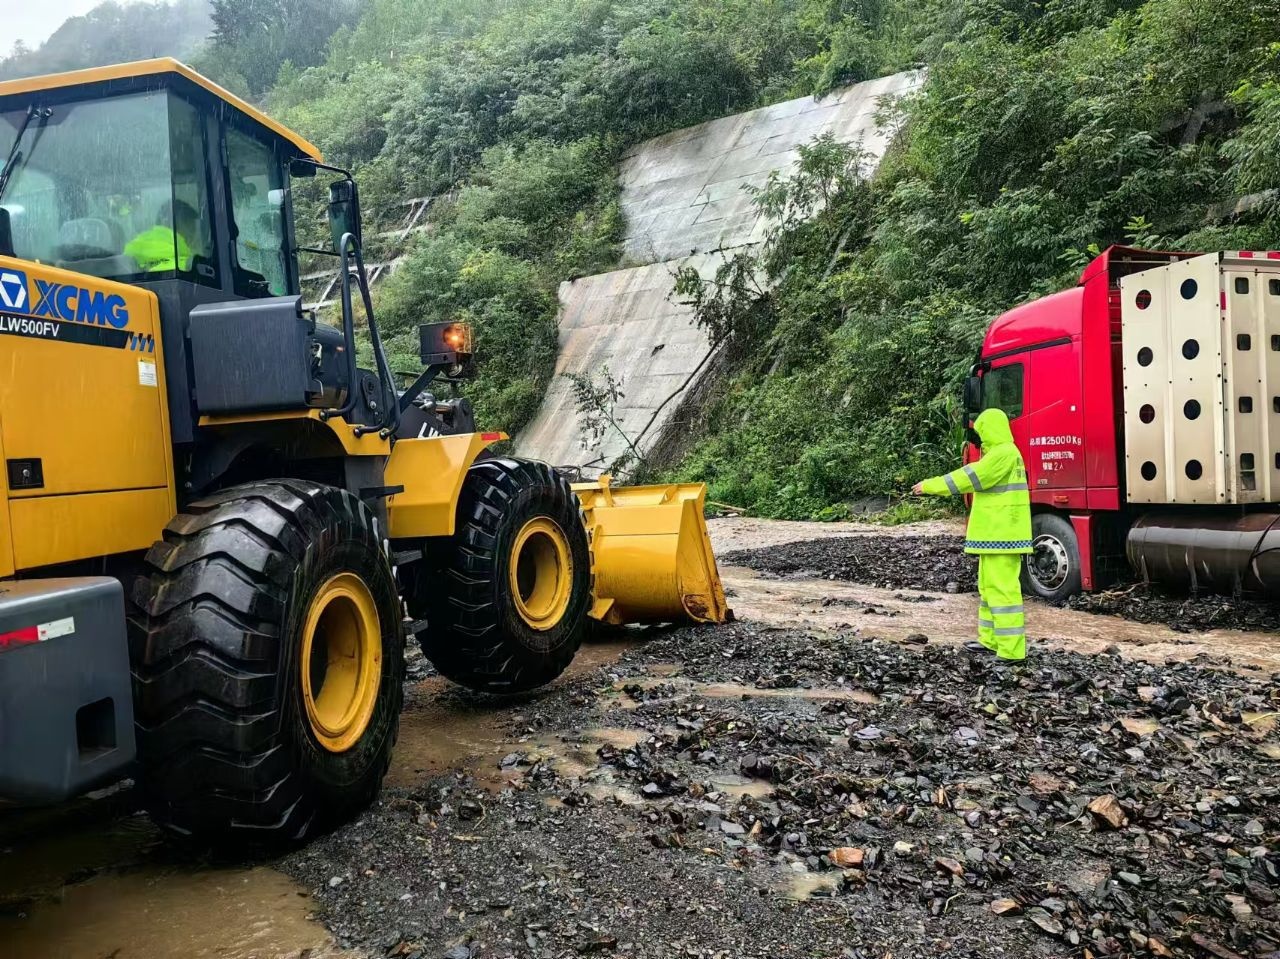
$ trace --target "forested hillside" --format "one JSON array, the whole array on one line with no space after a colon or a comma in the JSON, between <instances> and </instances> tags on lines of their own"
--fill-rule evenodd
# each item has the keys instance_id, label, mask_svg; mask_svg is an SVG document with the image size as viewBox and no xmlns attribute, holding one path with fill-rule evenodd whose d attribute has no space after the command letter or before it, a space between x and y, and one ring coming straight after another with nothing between
<instances>
[{"instance_id":1,"label":"forested hillside","mask_svg":"<svg viewBox=\"0 0 1280 959\"><path fill-rule=\"evenodd\" d=\"M780 224L757 260L737 263L738 278L765 272L772 282L682 287L727 346L728 363L687 460L663 468L711 482L715 498L778 516L834 515L853 496L898 490L949 461L957 451L957 388L989 318L1021 300L1071 283L1093 251L1114 242L1207 249L1280 245L1280 0L1255 0L1229 8L1204 0L349 0L215 0L212 39L197 64L233 89L253 97L360 174L367 208L391 223L405 198L436 195L431 228L377 298L401 365L410 365L417 322L462 317L477 325L483 368L473 394L485 425L517 429L530 418L553 371L557 283L617 265L622 230L613 167L623 149L649 136L739 110L923 64L930 76L921 95L884 112L900 136L876 175L867 180L854 152L824 143L810 151L803 174L760 195ZM815 221L795 217L816 197L825 205Z\"/></svg>"},{"instance_id":2,"label":"forested hillside","mask_svg":"<svg viewBox=\"0 0 1280 959\"><path fill-rule=\"evenodd\" d=\"M68 19L36 50L19 43L0 57L0 80L160 56L190 57L204 44L211 27L210 0L173 0L169 2L113 2L109 0L84 15Z\"/></svg>"}]
</instances>

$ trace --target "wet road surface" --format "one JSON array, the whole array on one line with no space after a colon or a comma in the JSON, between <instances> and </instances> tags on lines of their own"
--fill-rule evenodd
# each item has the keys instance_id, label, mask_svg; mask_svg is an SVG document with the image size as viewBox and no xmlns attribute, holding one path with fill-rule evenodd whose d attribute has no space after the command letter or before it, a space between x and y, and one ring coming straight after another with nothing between
<instances>
[{"instance_id":1,"label":"wet road surface","mask_svg":"<svg viewBox=\"0 0 1280 959\"><path fill-rule=\"evenodd\" d=\"M263 959L343 957L370 954L342 949L317 917L318 906L308 890L269 864L226 866L194 861L165 841L134 807L127 788L51 811L0 813L0 954L68 959ZM640 671L609 673L611 665L645 639L645 635L586 646L566 675L543 691L513 700L472 696L433 676L413 682L388 783L388 791L409 791L450 772L465 771L480 788L495 793L526 780L540 762L560 777L573 777L594 800L638 809L647 801L636 786L601 763L602 750L628 751L663 728L579 724L564 710L558 723L530 724L528 714L587 677L603 676L600 699L621 716L643 705L784 700L834 708L875 705L878 693L850 686L767 687L722 679L696 680L683 675L678 662L650 662ZM722 570L731 606L744 623L812 631L816 641L839 634L899 641L924 633L932 644L955 644L970 638L975 596L877 587L813 578L767 579L748 569L726 568ZM1030 655L1055 648L1095 654L1116 646L1127 658L1158 663L1198 658L1255 674L1280 672L1280 636L1224 630L1189 634L1160 626L1036 605L1028 612ZM814 532L785 524L727 520L710 524L718 550L768 546ZM782 898L799 901L829 895L840 879L824 871L782 876L772 887ZM764 799L773 787L757 778L722 772L708 778L711 788L733 799ZM1280 756L1273 738L1258 747ZM553 812L561 799L550 795L545 803ZM939 523L928 535L955 531ZM831 525L841 536L856 531Z\"/></svg>"}]
</instances>

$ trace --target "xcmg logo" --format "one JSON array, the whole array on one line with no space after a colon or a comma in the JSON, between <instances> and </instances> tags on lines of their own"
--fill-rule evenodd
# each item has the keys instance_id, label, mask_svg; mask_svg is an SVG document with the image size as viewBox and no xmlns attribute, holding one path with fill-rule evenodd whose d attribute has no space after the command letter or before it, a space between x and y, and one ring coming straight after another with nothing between
<instances>
[{"instance_id":1,"label":"xcmg logo","mask_svg":"<svg viewBox=\"0 0 1280 959\"><path fill-rule=\"evenodd\" d=\"M121 330L128 325L129 315L125 300L117 294L106 294L101 291L92 291L81 287L36 279L37 295L33 315L102 326L109 325Z\"/></svg>"},{"instance_id":2,"label":"xcmg logo","mask_svg":"<svg viewBox=\"0 0 1280 959\"><path fill-rule=\"evenodd\" d=\"M128 325L129 317L127 305L123 297L77 286L38 279L35 280L36 292L33 308L26 273L15 270L0 270L0 308L35 316L121 329Z\"/></svg>"},{"instance_id":3,"label":"xcmg logo","mask_svg":"<svg viewBox=\"0 0 1280 959\"><path fill-rule=\"evenodd\" d=\"M27 280L25 273L9 270L0 270L0 303L4 307L12 310L25 312L28 303Z\"/></svg>"}]
</instances>

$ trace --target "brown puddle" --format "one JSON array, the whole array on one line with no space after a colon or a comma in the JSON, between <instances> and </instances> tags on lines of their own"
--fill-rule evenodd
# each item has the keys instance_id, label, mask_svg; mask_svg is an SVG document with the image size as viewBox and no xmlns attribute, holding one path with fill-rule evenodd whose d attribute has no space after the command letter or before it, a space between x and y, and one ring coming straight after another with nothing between
<instances>
[{"instance_id":1,"label":"brown puddle","mask_svg":"<svg viewBox=\"0 0 1280 959\"><path fill-rule=\"evenodd\" d=\"M211 868L180 860L145 817L131 812L133 800L118 794L110 800L80 800L48 813L18 812L0 816L0 956L52 956L65 959L321 959L344 956L322 925L311 919L312 901L302 888L270 867ZM567 740L547 735L520 742L509 732L521 710L520 702L496 699L471 702L443 694L449 684L432 678L419 686L423 705L405 711L387 785L406 786L459 767L469 769L486 785L497 787L521 774L519 769L500 770L499 761L511 751L550 762L565 776L592 776L590 787L601 798L640 802L640 797L611 784L611 771L599 768L598 747L629 748L649 736L643 729L587 729ZM637 643L629 638L584 646L565 675L572 678L613 662Z\"/></svg>"},{"instance_id":2,"label":"brown puddle","mask_svg":"<svg viewBox=\"0 0 1280 959\"><path fill-rule=\"evenodd\" d=\"M497 701L470 709L457 702L432 697L421 707L408 709L402 716L400 736L387 780L389 786L406 787L455 770L467 770L481 787L496 791L520 779L533 762L548 762L561 776L583 778L601 765L596 751L605 744L618 749L630 749L651 735L644 729L604 727L564 733L518 736L507 730L520 709ZM510 754L521 754L522 763L502 769L501 761ZM442 682L429 678L419 689Z\"/></svg>"},{"instance_id":3,"label":"brown puddle","mask_svg":"<svg viewBox=\"0 0 1280 959\"><path fill-rule=\"evenodd\" d=\"M193 871L144 868L135 872L102 875L64 889L58 899L34 904L26 918L0 918L0 938L12 956L56 956L60 959L271 959L305 953L312 959L342 955L324 928L309 918L310 900L292 880L268 868Z\"/></svg>"},{"instance_id":4,"label":"brown puddle","mask_svg":"<svg viewBox=\"0 0 1280 959\"><path fill-rule=\"evenodd\" d=\"M5 956L56 956L60 959L282 959L306 953L313 959L342 956L324 927L309 918L312 900L289 878L267 867L211 869L165 861L166 850L158 830L142 815L127 815L107 823L95 822L94 800L82 800L54 813L58 818L41 826L49 835L0 851L0 938ZM19 825L40 815L19 812L6 824Z\"/></svg>"},{"instance_id":5,"label":"brown puddle","mask_svg":"<svg viewBox=\"0 0 1280 959\"><path fill-rule=\"evenodd\" d=\"M827 872L813 872L793 873L780 883L780 893L783 898L802 901L818 897L831 897L840 889L844 876L838 871Z\"/></svg>"},{"instance_id":6,"label":"brown puddle","mask_svg":"<svg viewBox=\"0 0 1280 959\"><path fill-rule=\"evenodd\" d=\"M728 773L717 773L708 778L707 782L716 791L736 798L749 796L756 798L764 798L773 795L774 788L771 782Z\"/></svg>"},{"instance_id":7,"label":"brown puddle","mask_svg":"<svg viewBox=\"0 0 1280 959\"><path fill-rule=\"evenodd\" d=\"M457 688L441 677L431 677L416 685L414 698L421 704L408 706L401 716L400 733L386 782L389 787L407 787L454 770L467 769L484 788L500 789L520 776L519 769L500 769L499 762L512 751L528 754L533 749L552 745L535 738L519 737L506 730L517 723L525 697L463 699L452 693ZM560 684L617 661L626 652L639 644L640 637L585 643L563 676L548 686L528 695L535 698ZM594 741L590 755L602 743L618 744L608 736L646 735L642 731L620 730L587 730L582 735Z\"/></svg>"}]
</instances>

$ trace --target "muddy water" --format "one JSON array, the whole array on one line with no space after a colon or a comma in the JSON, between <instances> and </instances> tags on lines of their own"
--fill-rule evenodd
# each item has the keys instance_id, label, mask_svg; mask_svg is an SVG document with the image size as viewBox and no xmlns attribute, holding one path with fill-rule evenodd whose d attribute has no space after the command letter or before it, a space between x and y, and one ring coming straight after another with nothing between
<instances>
[{"instance_id":1,"label":"muddy water","mask_svg":"<svg viewBox=\"0 0 1280 959\"><path fill-rule=\"evenodd\" d=\"M6 835L44 834L27 840L6 840L0 852L0 955L17 957L54 956L63 959L284 959L309 950L310 959L342 955L322 926L310 919L311 903L306 893L283 875L266 867L209 869L177 860L145 816L130 813L108 822L97 821L92 801L81 801L42 819L36 830L22 830L16 813L5 818Z\"/></svg>"},{"instance_id":2,"label":"muddy water","mask_svg":"<svg viewBox=\"0 0 1280 959\"><path fill-rule=\"evenodd\" d=\"M777 580L763 579L751 570L731 567L720 569L733 608L738 618L781 627L849 632L889 639L902 639L914 633L925 633L931 641L958 643L975 637L977 599L975 595L929 594L907 589L894 590L820 579L792 578ZM1280 637L1268 633L1221 630L1184 634L1165 627L1030 602L1027 617L1030 656L1038 643L1088 654L1100 652L1114 644L1128 657L1155 662L1186 660L1201 654L1231 657L1237 665L1273 672L1280 670Z\"/></svg>"},{"instance_id":3,"label":"muddy water","mask_svg":"<svg viewBox=\"0 0 1280 959\"><path fill-rule=\"evenodd\" d=\"M477 696L463 693L441 677L431 677L415 685L401 719L400 734L386 783L391 786L408 787L456 769L467 769L482 787L499 789L522 776L519 768L501 769L500 760L515 751L534 757L540 750L563 766L562 774L577 775L570 768L585 761L580 754L576 759L562 741L519 734L521 704L547 695L563 684L612 664L641 640L637 637L585 644L563 676L545 688L522 696L509 698ZM645 734L636 730L585 730L580 734L590 745L591 766L595 765L594 751L602 744L619 745L617 740Z\"/></svg>"},{"instance_id":4,"label":"muddy water","mask_svg":"<svg viewBox=\"0 0 1280 959\"><path fill-rule=\"evenodd\" d=\"M224 869L196 863L169 846L144 816L135 812L127 791L100 800L80 800L48 813L0 813L0 957L54 957L68 959L324 959L347 956L312 916L312 903L306 891L267 865ZM649 734L637 729L600 729L522 739L508 731L518 724L520 702L457 695L442 679L428 679L414 691L415 706L406 711L388 785L407 786L455 768L472 770L491 788L503 785L502 757L515 750L552 763L565 775L596 775L600 745L628 748ZM614 661L636 642L627 640L585 646L566 675L578 676ZM632 797L599 776L590 785L601 796L628 802Z\"/></svg>"}]
</instances>

